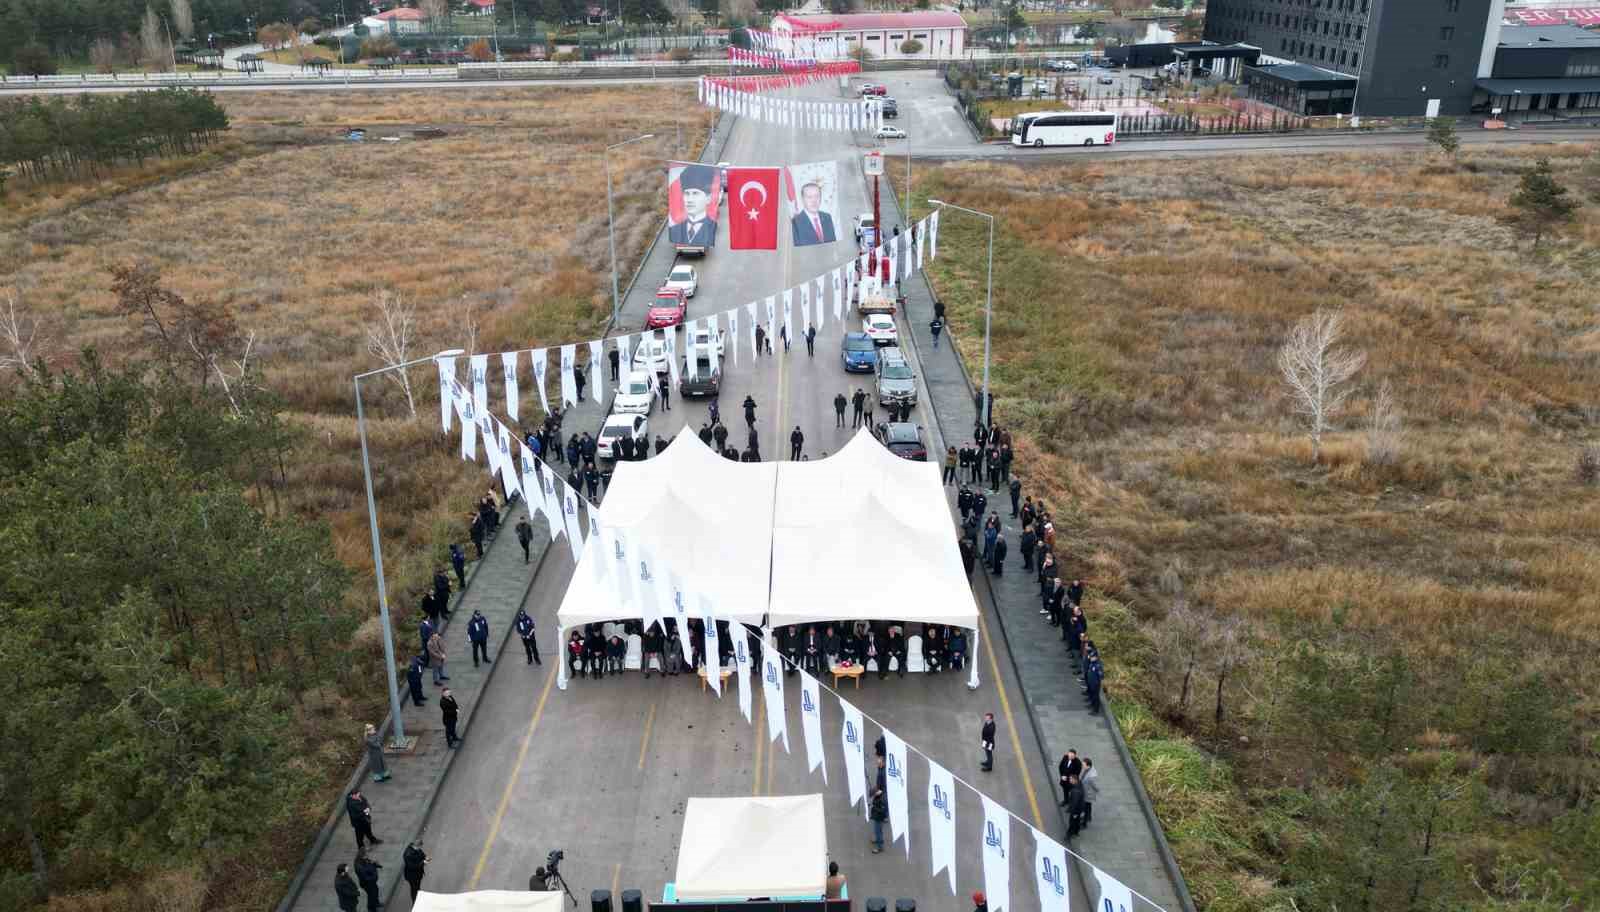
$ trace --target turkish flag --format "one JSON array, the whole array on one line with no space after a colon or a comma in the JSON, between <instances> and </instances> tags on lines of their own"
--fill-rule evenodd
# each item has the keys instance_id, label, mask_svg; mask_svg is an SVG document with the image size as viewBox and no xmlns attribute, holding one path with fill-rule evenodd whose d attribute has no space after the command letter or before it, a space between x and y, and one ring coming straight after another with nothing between
<instances>
[{"instance_id":1,"label":"turkish flag","mask_svg":"<svg viewBox=\"0 0 1600 912\"><path fill-rule=\"evenodd\" d=\"M729 196L726 219L729 226L730 247L734 250L776 250L779 206L779 168L729 168Z\"/></svg>"}]
</instances>

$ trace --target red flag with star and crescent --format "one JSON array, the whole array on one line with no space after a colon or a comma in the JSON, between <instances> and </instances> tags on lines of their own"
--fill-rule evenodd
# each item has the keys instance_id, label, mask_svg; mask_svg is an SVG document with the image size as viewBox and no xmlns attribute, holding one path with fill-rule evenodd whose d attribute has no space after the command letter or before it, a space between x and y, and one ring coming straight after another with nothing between
<instances>
[{"instance_id":1,"label":"red flag with star and crescent","mask_svg":"<svg viewBox=\"0 0 1600 912\"><path fill-rule=\"evenodd\" d=\"M779 204L779 168L729 168L728 173L728 215L730 248L734 250L777 250Z\"/></svg>"}]
</instances>

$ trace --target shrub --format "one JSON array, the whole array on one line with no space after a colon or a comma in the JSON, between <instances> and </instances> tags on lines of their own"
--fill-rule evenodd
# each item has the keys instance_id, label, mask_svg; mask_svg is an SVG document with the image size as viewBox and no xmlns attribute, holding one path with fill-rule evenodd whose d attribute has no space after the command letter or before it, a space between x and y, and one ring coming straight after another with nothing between
<instances>
[{"instance_id":1,"label":"shrub","mask_svg":"<svg viewBox=\"0 0 1600 912\"><path fill-rule=\"evenodd\" d=\"M494 60L494 53L487 39L480 38L467 46L466 52L475 62L488 62Z\"/></svg>"},{"instance_id":2,"label":"shrub","mask_svg":"<svg viewBox=\"0 0 1600 912\"><path fill-rule=\"evenodd\" d=\"M924 49L924 45L919 41L915 39L906 39L900 46L900 52L905 55L912 56L919 54Z\"/></svg>"},{"instance_id":3,"label":"shrub","mask_svg":"<svg viewBox=\"0 0 1600 912\"><path fill-rule=\"evenodd\" d=\"M1581 483L1591 485L1600 480L1600 444L1591 444L1583 449L1578 456L1577 465L1577 477Z\"/></svg>"},{"instance_id":4,"label":"shrub","mask_svg":"<svg viewBox=\"0 0 1600 912\"><path fill-rule=\"evenodd\" d=\"M361 42L359 55L360 59L368 59L390 57L396 56L399 52L398 44L391 37L385 36L369 37Z\"/></svg>"},{"instance_id":5,"label":"shrub","mask_svg":"<svg viewBox=\"0 0 1600 912\"><path fill-rule=\"evenodd\" d=\"M57 73L57 65L47 49L38 43L30 43L18 49L13 58L12 71L14 75L29 76L53 75Z\"/></svg>"},{"instance_id":6,"label":"shrub","mask_svg":"<svg viewBox=\"0 0 1600 912\"><path fill-rule=\"evenodd\" d=\"M688 63L693 57L693 51L688 48L679 47L671 49L668 53L668 59L676 63Z\"/></svg>"}]
</instances>

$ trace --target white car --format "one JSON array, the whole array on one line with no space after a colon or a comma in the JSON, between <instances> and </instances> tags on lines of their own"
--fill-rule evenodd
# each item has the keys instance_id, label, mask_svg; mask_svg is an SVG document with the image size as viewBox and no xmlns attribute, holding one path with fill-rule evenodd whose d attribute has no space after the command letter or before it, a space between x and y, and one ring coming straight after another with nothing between
<instances>
[{"instance_id":1,"label":"white car","mask_svg":"<svg viewBox=\"0 0 1600 912\"><path fill-rule=\"evenodd\" d=\"M596 440L596 453L599 458L614 459L621 455L621 449L617 444L624 435L632 436L636 446L648 440L648 419L641 415L613 414L607 418Z\"/></svg>"},{"instance_id":2,"label":"white car","mask_svg":"<svg viewBox=\"0 0 1600 912\"><path fill-rule=\"evenodd\" d=\"M657 392L657 385L654 375L645 371L631 370L619 382L613 405L613 413L621 414L649 415L653 409L653 405Z\"/></svg>"},{"instance_id":3,"label":"white car","mask_svg":"<svg viewBox=\"0 0 1600 912\"><path fill-rule=\"evenodd\" d=\"M652 375L667 374L670 370L669 358L664 339L656 333L653 332L640 338L638 345L634 352L632 370Z\"/></svg>"},{"instance_id":4,"label":"white car","mask_svg":"<svg viewBox=\"0 0 1600 912\"><path fill-rule=\"evenodd\" d=\"M725 331L719 329L713 341L709 327L700 326L685 340L686 358L688 346L694 346L694 350L703 353L711 349L719 360L724 356Z\"/></svg>"},{"instance_id":5,"label":"white car","mask_svg":"<svg viewBox=\"0 0 1600 912\"><path fill-rule=\"evenodd\" d=\"M886 125L879 128L874 135L878 138L883 139L902 139L907 138L906 132L902 129L896 126L890 125Z\"/></svg>"},{"instance_id":6,"label":"white car","mask_svg":"<svg viewBox=\"0 0 1600 912\"><path fill-rule=\"evenodd\" d=\"M889 346L898 344L898 333L896 323L891 315L881 313L867 314L863 319L862 326L863 331L876 346Z\"/></svg>"},{"instance_id":7,"label":"white car","mask_svg":"<svg viewBox=\"0 0 1600 912\"><path fill-rule=\"evenodd\" d=\"M875 223L873 215L869 213L862 213L855 216L853 220L855 240L859 243L865 240L870 242L874 239L866 237L870 234L875 235Z\"/></svg>"},{"instance_id":8,"label":"white car","mask_svg":"<svg viewBox=\"0 0 1600 912\"><path fill-rule=\"evenodd\" d=\"M686 298L693 298L697 292L698 282L697 271L691 266L684 264L678 264L673 267L662 287L674 289L683 291Z\"/></svg>"}]
</instances>

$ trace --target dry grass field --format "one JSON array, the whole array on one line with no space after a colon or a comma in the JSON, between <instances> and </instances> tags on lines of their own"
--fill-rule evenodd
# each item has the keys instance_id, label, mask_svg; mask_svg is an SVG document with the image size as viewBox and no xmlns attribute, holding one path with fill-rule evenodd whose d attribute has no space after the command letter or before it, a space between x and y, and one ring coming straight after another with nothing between
<instances>
[{"instance_id":1,"label":"dry grass field","mask_svg":"<svg viewBox=\"0 0 1600 912\"><path fill-rule=\"evenodd\" d=\"M1592 148L1563 146L1466 153L1454 168L1425 153L1072 164L1045 168L962 162L921 172L915 191L997 214L994 335L997 420L1020 430L1022 475L1066 517L1068 565L1090 583L1090 632L1108 656L1108 685L1197 900L1205 910L1596 908L1600 892L1593 861L1600 846L1600 677L1600 488L1580 479L1579 458L1600 436L1600 171ZM1344 312L1348 345L1367 354L1350 401L1315 463L1274 364L1289 326L1319 308ZM982 359L983 222L950 215L933 276L969 363ZM1497 221L1524 168L1542 155L1584 206L1565 236L1536 250ZM1377 388L1387 380L1403 413L1403 443L1393 463L1369 458L1366 432Z\"/></svg>"},{"instance_id":2,"label":"dry grass field","mask_svg":"<svg viewBox=\"0 0 1600 912\"><path fill-rule=\"evenodd\" d=\"M614 153L619 273L630 277L661 221L661 158L697 155L710 127L709 114L695 106L692 87L573 87L555 89L227 94L221 98L234 124L229 140L198 158L118 173L94 185L15 188L0 216L0 294L14 294L25 311L44 319L54 360L65 364L81 346L94 345L114 361L136 329L113 311L109 267L135 260L159 265L165 285L188 297L210 297L232 306L243 331L257 337L252 359L304 434L289 465L287 493L297 511L330 522L337 553L362 579L348 596L349 609L371 618L357 636L374 663L380 659L351 376L381 365L365 348L365 325L374 319L374 296L388 292L416 305L415 357L454 346L489 352L581 341L601 332L609 315L606 188L599 151L607 144L651 131L663 139ZM427 367L412 370L420 418L411 421L397 386L364 383L391 599L409 607L450 539L465 536L464 516L485 486L481 473L463 473L452 444L437 433L436 375ZM238 908L270 908L327 808L322 800L304 809L305 827L263 837L270 845L246 872L235 872L237 894L226 897ZM375 689L305 718L311 749L327 758L329 795L355 756L355 721L382 717L383 694ZM426 141L410 138L415 127L442 127L448 136ZM365 144L342 141L348 126L371 128Z\"/></svg>"}]
</instances>

